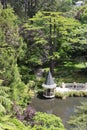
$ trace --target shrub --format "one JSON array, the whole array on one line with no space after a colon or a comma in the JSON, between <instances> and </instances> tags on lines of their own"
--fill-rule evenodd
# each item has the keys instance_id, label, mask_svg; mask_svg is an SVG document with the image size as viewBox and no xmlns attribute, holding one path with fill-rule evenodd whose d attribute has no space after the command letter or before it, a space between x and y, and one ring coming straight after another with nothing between
<instances>
[{"instance_id":1,"label":"shrub","mask_svg":"<svg viewBox=\"0 0 87 130\"><path fill-rule=\"evenodd\" d=\"M64 125L62 123L61 119L58 117L52 114L48 114L40 112L37 112L33 119L33 120L35 123L33 127L34 129L34 127L39 130L65 130Z\"/></svg>"},{"instance_id":2,"label":"shrub","mask_svg":"<svg viewBox=\"0 0 87 130\"><path fill-rule=\"evenodd\" d=\"M65 93L57 92L55 95L56 98L66 99L66 97L69 97L69 93L67 92Z\"/></svg>"},{"instance_id":3,"label":"shrub","mask_svg":"<svg viewBox=\"0 0 87 130\"><path fill-rule=\"evenodd\" d=\"M79 96L84 97L86 97L87 95L87 91L70 91L68 92L56 92L55 97L57 98L66 99L66 97L71 97L75 96L76 97L81 97Z\"/></svg>"}]
</instances>

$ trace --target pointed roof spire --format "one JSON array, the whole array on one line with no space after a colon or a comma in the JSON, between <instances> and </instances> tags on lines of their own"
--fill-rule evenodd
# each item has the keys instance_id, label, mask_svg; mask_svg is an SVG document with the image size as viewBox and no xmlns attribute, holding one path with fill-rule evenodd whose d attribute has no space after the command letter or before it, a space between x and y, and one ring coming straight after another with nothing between
<instances>
[{"instance_id":1,"label":"pointed roof spire","mask_svg":"<svg viewBox=\"0 0 87 130\"><path fill-rule=\"evenodd\" d=\"M54 88L56 87L56 84L55 84L50 71L49 71L47 76L45 84L41 85L46 88L51 88L49 89Z\"/></svg>"},{"instance_id":2,"label":"pointed roof spire","mask_svg":"<svg viewBox=\"0 0 87 130\"><path fill-rule=\"evenodd\" d=\"M52 76L51 72L49 70L48 75L49 76L47 76L45 84L47 85L51 85L55 84L53 79Z\"/></svg>"}]
</instances>

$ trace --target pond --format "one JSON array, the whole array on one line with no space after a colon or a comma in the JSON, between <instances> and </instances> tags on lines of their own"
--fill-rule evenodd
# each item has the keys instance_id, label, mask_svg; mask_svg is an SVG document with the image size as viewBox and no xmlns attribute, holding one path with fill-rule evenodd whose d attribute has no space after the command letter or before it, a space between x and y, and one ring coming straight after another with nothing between
<instances>
[{"instance_id":1,"label":"pond","mask_svg":"<svg viewBox=\"0 0 87 130\"><path fill-rule=\"evenodd\" d=\"M76 106L80 105L81 102L86 101L87 101L87 98L83 97L72 97L65 99L67 100L62 100L57 98L49 99L40 98L36 96L32 99L32 106L37 110L35 111L45 112L49 114L55 114L55 115L60 117L61 118L64 125L67 130L70 130L70 127L67 123L67 121L71 118L69 117L75 114L74 111L76 107Z\"/></svg>"}]
</instances>

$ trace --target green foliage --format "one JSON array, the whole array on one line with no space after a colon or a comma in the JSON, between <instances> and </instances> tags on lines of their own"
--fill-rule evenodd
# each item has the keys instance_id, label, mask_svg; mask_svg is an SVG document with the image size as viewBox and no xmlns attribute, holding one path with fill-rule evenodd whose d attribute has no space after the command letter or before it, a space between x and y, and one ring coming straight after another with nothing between
<instances>
[{"instance_id":1,"label":"green foliage","mask_svg":"<svg viewBox=\"0 0 87 130\"><path fill-rule=\"evenodd\" d=\"M45 1L47 0L39 0L37 6L39 9L39 10L48 11L56 11L57 9L56 3L57 4L56 0L52 1L54 0Z\"/></svg>"},{"instance_id":2,"label":"green foliage","mask_svg":"<svg viewBox=\"0 0 87 130\"><path fill-rule=\"evenodd\" d=\"M57 98L66 99L69 95L71 93L65 92L66 93L62 92L64 93L58 92L55 94L56 99Z\"/></svg>"},{"instance_id":3,"label":"green foliage","mask_svg":"<svg viewBox=\"0 0 87 130\"><path fill-rule=\"evenodd\" d=\"M14 10L17 15L21 18L24 18L25 16L25 12L24 7L25 9L24 5L24 1L20 0L16 1L15 0L11 1L12 0L7 0L10 5Z\"/></svg>"},{"instance_id":4,"label":"green foliage","mask_svg":"<svg viewBox=\"0 0 87 130\"><path fill-rule=\"evenodd\" d=\"M56 0L57 2L57 11L66 12L68 12L72 7L72 0Z\"/></svg>"},{"instance_id":5,"label":"green foliage","mask_svg":"<svg viewBox=\"0 0 87 130\"><path fill-rule=\"evenodd\" d=\"M86 24L87 22L86 23L87 19L87 4L83 6L78 10L77 15L76 17L84 24Z\"/></svg>"},{"instance_id":6,"label":"green foliage","mask_svg":"<svg viewBox=\"0 0 87 130\"><path fill-rule=\"evenodd\" d=\"M80 44L80 45L83 44L87 44L87 35L86 37L87 25L85 24L82 25L78 27L78 28L74 30L75 31L71 33L71 35L73 38L71 42L73 43L77 43L77 45Z\"/></svg>"},{"instance_id":7,"label":"green foliage","mask_svg":"<svg viewBox=\"0 0 87 130\"><path fill-rule=\"evenodd\" d=\"M68 97L87 97L87 93L84 89L84 91L77 91L79 90L75 91L71 90L73 91L65 92L56 92L55 97L57 98L66 99Z\"/></svg>"},{"instance_id":8,"label":"green foliage","mask_svg":"<svg viewBox=\"0 0 87 130\"><path fill-rule=\"evenodd\" d=\"M19 71L17 63L18 59L20 59L23 55L24 54L23 49L24 48L23 44L22 39L19 35L18 21L17 17L14 13L13 9L9 8L7 9L0 9L0 35L1 33L0 38L0 78L3 79L3 84L5 85L9 85L11 89L10 88L10 92L9 97L13 100L17 101L18 104L22 105L24 102L24 106L28 103L31 97L31 94L28 93L28 88L21 80L21 74L20 76ZM1 102L3 99L3 101L5 100L7 101L2 104L9 104L8 101L9 100L4 99L5 97L6 96L2 96L1 98L0 96ZM25 92L24 94L22 93Z\"/></svg>"},{"instance_id":9,"label":"green foliage","mask_svg":"<svg viewBox=\"0 0 87 130\"><path fill-rule=\"evenodd\" d=\"M44 38L47 40L47 43L43 45L46 46L47 46L48 49L45 49L49 52L48 59L47 58L48 62L50 59L57 60L62 56L66 56L66 53L68 49L70 49L68 42L70 42L70 34L72 31L73 30L80 25L79 22L73 19L64 17L60 12L40 12L40 11L29 21L33 21L30 25L31 28L29 29L35 28L40 29L44 32L45 36ZM43 41L42 43L44 43Z\"/></svg>"},{"instance_id":10,"label":"green foliage","mask_svg":"<svg viewBox=\"0 0 87 130\"><path fill-rule=\"evenodd\" d=\"M73 58L77 56L84 56L86 61L86 56L87 46L86 48L87 40L87 27L86 23L87 19L87 8L86 10L87 5L83 6L74 10L73 14L71 19L71 15L68 12L72 6L72 0L48 0L50 1L44 0L35 0L27 1L17 0L19 1L12 0L6 1L11 4L12 8L2 9L0 4L0 78L4 81L0 85L0 130L27 130L29 129L34 130L38 129L43 130L47 129L50 130L63 130L64 126L59 118L53 115L49 115L41 113L37 113L33 120L33 125L28 128L23 123L19 121L15 118L13 118L13 114L9 116L4 114L13 113L11 110L12 101L15 101L19 105L20 105L24 108L30 101L33 94L32 90L36 88L40 88L43 81L43 79L38 79L35 75L35 71L39 66L43 67L47 67L51 60L55 63L57 68L60 61L60 65L65 60ZM60 80L70 81L75 79L78 80L79 74L77 75L73 72L75 65L71 66L65 67L64 74L62 69L59 73L57 71L56 73L58 80L62 79ZM74 126L78 125L82 130L87 126L86 121L87 117L86 114L82 114L74 123ZM68 96L87 96L87 92L72 93L74 92L68 94L62 95L58 93L57 96L66 98ZM22 22L23 18L32 17L31 19L25 20L20 26L19 23L21 23L18 18L15 14L15 13L19 15ZM75 71L79 72L80 68L77 70L78 66ZM57 12L58 11L65 12L63 13ZM81 126L83 122L85 126ZM84 79L82 76L80 80ZM55 12L49 12L54 10ZM66 10L68 14L65 14ZM79 21L82 23L80 25ZM21 39L20 34L22 37Z\"/></svg>"},{"instance_id":11,"label":"green foliage","mask_svg":"<svg viewBox=\"0 0 87 130\"><path fill-rule=\"evenodd\" d=\"M82 105L80 106L78 106L76 110L76 115L71 117L71 121L70 119L69 123L72 127L72 130L79 130L77 129L82 130L86 130L87 126L87 103L85 102L84 102L80 104Z\"/></svg>"},{"instance_id":12,"label":"green foliage","mask_svg":"<svg viewBox=\"0 0 87 130\"><path fill-rule=\"evenodd\" d=\"M33 119L35 123L35 125L32 129L32 130L36 129L41 130L48 130L46 129L51 130L65 130L65 129L60 118L55 116L56 115L48 114L39 112L38 111Z\"/></svg>"},{"instance_id":13,"label":"green foliage","mask_svg":"<svg viewBox=\"0 0 87 130\"><path fill-rule=\"evenodd\" d=\"M6 85L10 84L13 80L14 78L14 74L13 76L14 69L16 65L17 59L19 57L21 50L22 41L18 33L17 18L14 14L14 13L13 9L9 8L7 9L0 9L0 35L1 35L0 38L0 42L1 40L0 45L0 72L1 76L4 81L5 86Z\"/></svg>"},{"instance_id":14,"label":"green foliage","mask_svg":"<svg viewBox=\"0 0 87 130\"><path fill-rule=\"evenodd\" d=\"M27 103L29 103L30 100L33 95L33 91L32 93L31 88L28 87L30 86L24 84L21 80L21 77L19 73L17 65L15 66L14 75L14 79L12 83L10 84L11 90L11 96L12 100L16 101L17 104L19 104L24 107L25 105L26 107ZM29 88L30 90L29 92Z\"/></svg>"},{"instance_id":15,"label":"green foliage","mask_svg":"<svg viewBox=\"0 0 87 130\"><path fill-rule=\"evenodd\" d=\"M12 103L9 97L9 94L8 93L10 89L7 87L1 85L3 84L0 84L0 113L4 112L4 113L11 110Z\"/></svg>"},{"instance_id":16,"label":"green foliage","mask_svg":"<svg viewBox=\"0 0 87 130\"><path fill-rule=\"evenodd\" d=\"M17 17L18 16L14 15L14 10L11 8L6 9L2 10L4 9L0 9L0 17L1 15L0 20L0 27L5 26L3 27L9 26L7 27L15 26L17 21ZM5 29L5 28L4 27L4 29Z\"/></svg>"},{"instance_id":17,"label":"green foliage","mask_svg":"<svg viewBox=\"0 0 87 130\"><path fill-rule=\"evenodd\" d=\"M29 126L27 127L20 121L18 119L14 118L13 119L10 115L2 116L0 114L0 130L29 130L30 127Z\"/></svg>"},{"instance_id":18,"label":"green foliage","mask_svg":"<svg viewBox=\"0 0 87 130\"><path fill-rule=\"evenodd\" d=\"M17 128L15 129L20 130L29 130L30 126L26 126L20 121L15 118L13 118L12 120L11 118L11 123L12 121L13 125L14 123Z\"/></svg>"}]
</instances>

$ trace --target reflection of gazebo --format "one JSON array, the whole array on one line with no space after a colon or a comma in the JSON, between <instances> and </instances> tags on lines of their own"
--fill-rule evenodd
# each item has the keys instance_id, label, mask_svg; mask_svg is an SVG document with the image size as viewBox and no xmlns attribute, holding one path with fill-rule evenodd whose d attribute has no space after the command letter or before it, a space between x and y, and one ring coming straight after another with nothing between
<instances>
[{"instance_id":1,"label":"reflection of gazebo","mask_svg":"<svg viewBox=\"0 0 87 130\"><path fill-rule=\"evenodd\" d=\"M42 85L44 88L43 96L47 98L51 98L55 96L55 92L56 84L54 82L50 71L49 71L45 84Z\"/></svg>"}]
</instances>

